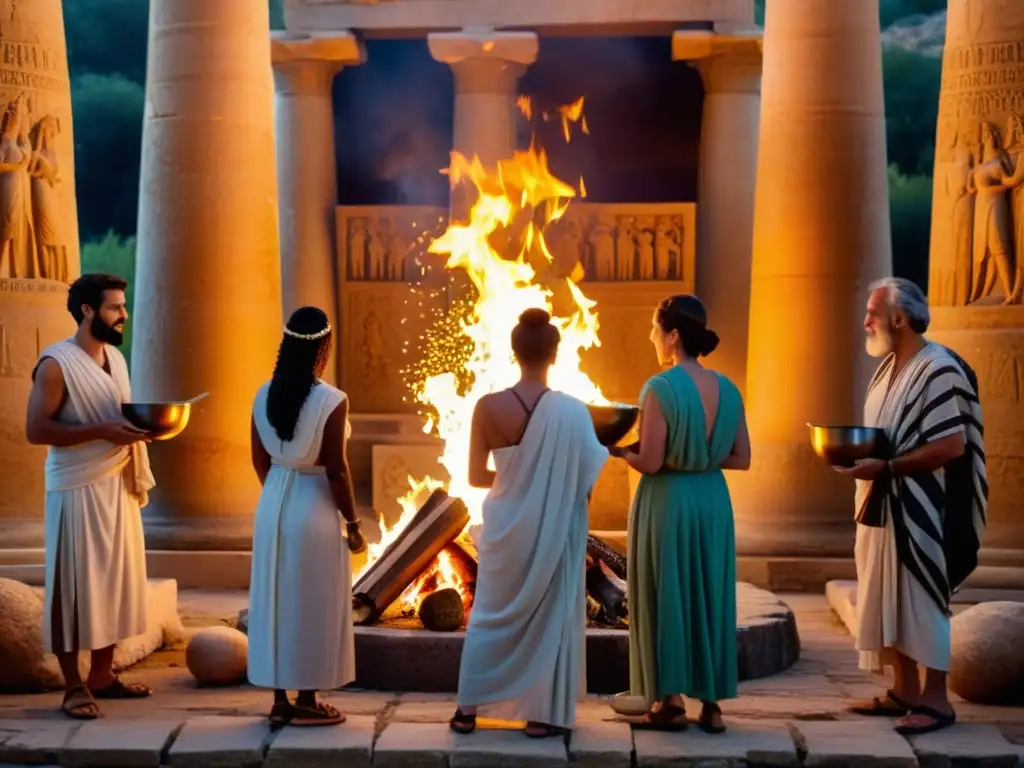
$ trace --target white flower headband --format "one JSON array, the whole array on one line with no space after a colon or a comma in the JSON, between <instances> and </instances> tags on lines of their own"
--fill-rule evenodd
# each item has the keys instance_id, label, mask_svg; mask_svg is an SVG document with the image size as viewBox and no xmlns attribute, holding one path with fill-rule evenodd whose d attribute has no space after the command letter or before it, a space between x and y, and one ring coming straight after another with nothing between
<instances>
[{"instance_id":1,"label":"white flower headband","mask_svg":"<svg viewBox=\"0 0 1024 768\"><path fill-rule=\"evenodd\" d=\"M313 341L321 339L328 335L333 330L329 322L326 327L319 332L308 334L300 333L292 330L286 326L284 328L284 334L297 339L308 341Z\"/></svg>"}]
</instances>

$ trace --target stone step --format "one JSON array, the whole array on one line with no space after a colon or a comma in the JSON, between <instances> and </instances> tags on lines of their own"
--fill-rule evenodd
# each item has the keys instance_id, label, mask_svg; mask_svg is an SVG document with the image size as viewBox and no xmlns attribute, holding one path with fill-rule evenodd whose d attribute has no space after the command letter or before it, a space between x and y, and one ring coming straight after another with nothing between
<instances>
[{"instance_id":1,"label":"stone step","mask_svg":"<svg viewBox=\"0 0 1024 768\"><path fill-rule=\"evenodd\" d=\"M67 720L28 718L0 720L0 764L58 764L72 768L167 765L200 768L233 765L266 767L346 765L352 768L463 767L546 768L572 765L576 768L626 768L657 765L776 766L860 766L864 768L915 768L919 766L994 766L1016 768L1024 757L1024 748L1007 740L995 724L963 723L945 731L906 739L896 734L890 723L877 719L835 721L799 721L730 718L728 736L710 737L693 727L682 734L634 730L626 718L590 716L576 723L569 739L526 739L518 730L521 724L504 721L482 721L480 730L469 736L453 735L445 722L452 709L451 701L402 703L386 707L387 717L351 713L343 727L271 729L265 717L171 713L159 719L102 719L84 724Z\"/></svg>"}]
</instances>

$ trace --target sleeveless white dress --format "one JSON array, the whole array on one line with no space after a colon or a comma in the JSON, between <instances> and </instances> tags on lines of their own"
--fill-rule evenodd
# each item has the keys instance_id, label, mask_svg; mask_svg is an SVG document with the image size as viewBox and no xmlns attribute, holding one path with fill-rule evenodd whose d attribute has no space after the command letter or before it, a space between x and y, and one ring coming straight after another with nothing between
<instances>
[{"instance_id":1,"label":"sleeveless white dress","mask_svg":"<svg viewBox=\"0 0 1024 768\"><path fill-rule=\"evenodd\" d=\"M273 463L265 483L255 515L249 614L248 679L253 686L289 690L331 690L352 682L355 675L353 630L351 612L351 576L349 551L343 533L343 519L331 495L324 468L317 465L327 419L347 395L322 381L313 388L300 412L293 440L285 442L279 438L265 415L269 382L263 385L255 397L253 416L258 434ZM351 433L351 426L346 422L346 439Z\"/></svg>"}]
</instances>

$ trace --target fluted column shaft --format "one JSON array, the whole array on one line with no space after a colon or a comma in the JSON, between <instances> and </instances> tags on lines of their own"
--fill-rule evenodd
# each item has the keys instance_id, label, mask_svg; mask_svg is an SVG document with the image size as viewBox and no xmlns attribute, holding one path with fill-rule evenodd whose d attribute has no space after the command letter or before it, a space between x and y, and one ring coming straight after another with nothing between
<instances>
[{"instance_id":1,"label":"fluted column shaft","mask_svg":"<svg viewBox=\"0 0 1024 768\"><path fill-rule=\"evenodd\" d=\"M753 446L753 471L732 486L736 508L739 551L746 554L813 555L851 555L853 542L853 485L848 479L833 472L811 452L806 424L860 424L865 387L874 362L865 355L862 325L868 282L890 272L891 259L878 0L773 0L767 6L751 284L747 378L747 410Z\"/></svg>"},{"instance_id":2,"label":"fluted column shaft","mask_svg":"<svg viewBox=\"0 0 1024 768\"><path fill-rule=\"evenodd\" d=\"M176 439L149 447L157 484L145 515L149 549L243 549L249 546L251 520L260 490L250 459L250 414L255 391L270 376L281 334L281 305L271 66L268 11L265 0L152 0L141 170L135 326L132 361L134 398L143 401L176 401L208 390L210 397L195 408L188 428Z\"/></svg>"},{"instance_id":3,"label":"fluted column shaft","mask_svg":"<svg viewBox=\"0 0 1024 768\"><path fill-rule=\"evenodd\" d=\"M272 40L275 92L275 114L280 228L282 299L285 319L299 306L316 305L326 312L333 327L340 333L337 299L338 280L335 267L337 186L334 113L332 99L333 78L346 65L358 64L365 60L362 47L350 32L329 35L297 36L290 33L275 33ZM324 378L333 384L337 381L336 344L332 350Z\"/></svg>"}]
</instances>

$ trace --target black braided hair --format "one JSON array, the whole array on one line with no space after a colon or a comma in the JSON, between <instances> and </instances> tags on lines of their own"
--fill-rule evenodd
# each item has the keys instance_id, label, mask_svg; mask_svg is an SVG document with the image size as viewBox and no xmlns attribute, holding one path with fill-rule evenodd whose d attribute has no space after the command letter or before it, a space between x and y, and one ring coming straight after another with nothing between
<instances>
[{"instance_id":1,"label":"black braided hair","mask_svg":"<svg viewBox=\"0 0 1024 768\"><path fill-rule=\"evenodd\" d=\"M326 314L320 308L306 306L295 310L287 322L268 392L266 409L268 421L282 441L293 440L301 408L326 367L331 347L333 334ZM287 332L305 336L318 335L315 339L300 338Z\"/></svg>"},{"instance_id":2,"label":"black braided hair","mask_svg":"<svg viewBox=\"0 0 1024 768\"><path fill-rule=\"evenodd\" d=\"M720 339L715 332L707 328L707 311L698 297L688 294L680 294L665 299L658 305L657 316L658 324L665 333L677 331L684 354L692 358L710 355L718 345Z\"/></svg>"}]
</instances>

